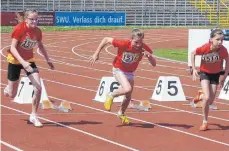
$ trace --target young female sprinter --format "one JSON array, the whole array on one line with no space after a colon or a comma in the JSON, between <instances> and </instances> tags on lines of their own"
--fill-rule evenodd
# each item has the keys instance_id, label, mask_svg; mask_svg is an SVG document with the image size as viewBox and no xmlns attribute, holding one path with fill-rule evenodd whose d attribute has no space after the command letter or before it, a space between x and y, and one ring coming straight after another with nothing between
<instances>
[{"instance_id":1,"label":"young female sprinter","mask_svg":"<svg viewBox=\"0 0 229 151\"><path fill-rule=\"evenodd\" d=\"M152 55L152 51L144 42L143 44L144 35L143 31L142 31L138 29L134 29L132 32L131 39L129 40L120 40L108 37L106 37L102 40L97 49L93 55L90 59L91 64L93 65L95 61L99 59L99 54L103 47L107 44L112 44L113 46L118 48L117 56L115 58L113 62L113 74L115 78L120 84L121 86L116 91L108 93L104 104L105 109L109 111L111 110L112 103L114 98L119 96L121 95L125 95L125 99L123 101L119 111L118 112L118 116L124 124L129 124L130 122L129 120L124 114L131 100L131 95L133 90L134 84L134 72L137 68L139 63L142 59L143 55L147 57L152 66L156 66L156 61Z\"/></svg>"}]
</instances>

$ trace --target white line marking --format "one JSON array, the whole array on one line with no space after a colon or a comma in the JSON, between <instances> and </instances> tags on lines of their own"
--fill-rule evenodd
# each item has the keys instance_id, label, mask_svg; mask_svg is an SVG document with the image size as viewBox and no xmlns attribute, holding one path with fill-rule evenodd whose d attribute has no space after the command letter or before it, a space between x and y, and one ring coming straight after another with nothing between
<instances>
[{"instance_id":1,"label":"white line marking","mask_svg":"<svg viewBox=\"0 0 229 151\"><path fill-rule=\"evenodd\" d=\"M63 127L70 129L74 131L76 131L87 135L98 139L101 140L106 141L104 142L108 142L115 145L128 149L134 151L138 151L138 149L133 148L119 143L117 142L112 141L103 137L101 137L91 133L78 129L75 128L70 126L65 125L61 123L56 122L42 117L38 117L38 118L48 122L50 122ZM7 106L1 104L2 107L18 112L26 115L30 115L29 113L18 110Z\"/></svg>"},{"instance_id":2,"label":"white line marking","mask_svg":"<svg viewBox=\"0 0 229 151\"><path fill-rule=\"evenodd\" d=\"M187 132L180 130L172 128L157 124L150 122L135 118L127 116L130 118L130 119L141 122L151 124L155 126L156 126L167 129L181 133L185 134L199 138L213 142L224 145L229 146L229 144L212 139L198 135ZM99 111L110 114L117 115L116 113L106 111L92 107L85 105L74 102L67 100L59 98L53 96L49 96L50 98L55 99L61 101L67 101L73 104L87 108L94 110ZM187 111L174 108L169 107L156 104L150 103L151 104L164 107L166 108L173 109L178 111L185 112L193 114L200 115L202 116L202 114L200 114L192 112ZM229 120L219 118L210 116L209 117L222 120L229 121ZM25 113L25 112L20 111L16 110L21 113ZM39 117L44 120L46 119ZM27 113L25 114L29 115L29 113ZM6 106L2 105L0 106L4 106L4 107ZM9 108L11 107L7 107L5 108ZM17 109L13 109L11 110L15 110ZM47 118L46 120L48 120Z\"/></svg>"},{"instance_id":3,"label":"white line marking","mask_svg":"<svg viewBox=\"0 0 229 151\"><path fill-rule=\"evenodd\" d=\"M19 148L8 143L1 140L0 139L1 144L3 144L8 147L17 151L24 151L20 149Z\"/></svg>"},{"instance_id":4,"label":"white line marking","mask_svg":"<svg viewBox=\"0 0 229 151\"><path fill-rule=\"evenodd\" d=\"M225 145L229 145L229 144L227 144Z\"/></svg>"},{"instance_id":5,"label":"white line marking","mask_svg":"<svg viewBox=\"0 0 229 151\"><path fill-rule=\"evenodd\" d=\"M69 113L71 112L65 113L58 112L56 113L47 113L43 114L39 113L38 115L40 116L44 115L42 116L57 115L96 115L105 114L101 112L81 112ZM152 114L167 113L184 113L180 111L150 111L146 112L135 109L135 111L128 111L124 113L131 114ZM24 116L26 115L20 114L0 114L0 115L5 116ZM227 111L229 111L228 109Z\"/></svg>"},{"instance_id":6,"label":"white line marking","mask_svg":"<svg viewBox=\"0 0 229 151\"><path fill-rule=\"evenodd\" d=\"M229 144L224 142L219 141L212 139L202 136L187 132L173 128L172 128L158 124L154 123L139 119L131 117L128 116L128 118L136 121L145 123L154 125L155 126L156 126L167 129L177 132L185 134L191 136L196 137L201 139L206 140L217 143L222 145L229 146ZM110 112L96 108L81 104L67 100L51 96L49 96L50 98L55 99L61 101L67 101L73 104L83 107L98 111L100 111L108 114L117 115L116 113L112 112Z\"/></svg>"},{"instance_id":7,"label":"white line marking","mask_svg":"<svg viewBox=\"0 0 229 151\"><path fill-rule=\"evenodd\" d=\"M66 86L80 89L93 92L97 92L97 90L87 88L83 87L81 87L73 85L60 82L46 79L43 78L43 80L49 82L58 84ZM202 114L200 114L193 112L180 109L170 107L166 106L153 103L150 103L150 104L158 106L165 108L166 108L170 109L184 112L197 115L202 116ZM229 120L217 117L211 116L207 116L210 118L221 120L225 121L229 121ZM148 90L147 89L147 88L137 87L140 88ZM133 100L137 101L139 101L135 99L133 98L132 98ZM7 70L1 69L2 71L6 71Z\"/></svg>"}]
</instances>

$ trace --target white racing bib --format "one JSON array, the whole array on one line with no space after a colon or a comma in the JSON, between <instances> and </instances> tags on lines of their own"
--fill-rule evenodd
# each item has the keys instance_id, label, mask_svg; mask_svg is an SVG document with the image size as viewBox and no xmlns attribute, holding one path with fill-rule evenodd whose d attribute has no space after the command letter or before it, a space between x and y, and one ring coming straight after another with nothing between
<instances>
[{"instance_id":1,"label":"white racing bib","mask_svg":"<svg viewBox=\"0 0 229 151\"><path fill-rule=\"evenodd\" d=\"M202 55L201 60L205 63L214 63L218 61L219 61L220 57L219 58L219 53L217 52L214 52L210 53Z\"/></svg>"},{"instance_id":2,"label":"white racing bib","mask_svg":"<svg viewBox=\"0 0 229 151\"><path fill-rule=\"evenodd\" d=\"M135 54L130 52L124 52L122 58L122 60L124 63L131 64L137 61L139 57L139 54Z\"/></svg>"}]
</instances>

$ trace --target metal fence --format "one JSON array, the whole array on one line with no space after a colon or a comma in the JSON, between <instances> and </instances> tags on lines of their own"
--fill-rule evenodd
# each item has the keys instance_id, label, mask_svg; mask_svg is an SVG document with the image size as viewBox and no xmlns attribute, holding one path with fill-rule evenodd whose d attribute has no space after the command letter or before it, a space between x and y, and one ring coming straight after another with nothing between
<instances>
[{"instance_id":1,"label":"metal fence","mask_svg":"<svg viewBox=\"0 0 229 151\"><path fill-rule=\"evenodd\" d=\"M210 25L209 19L207 18L208 12L201 12L199 8L197 8L188 0L141 0L143 1L135 0L33 0L35 1L27 0L1 0L1 11L10 11L8 12L22 11L26 8L34 8L41 12L48 11L82 11L80 12L89 11L93 11L124 12L126 13L126 25L134 25L151 26L155 25L160 26L191 26Z\"/></svg>"}]
</instances>

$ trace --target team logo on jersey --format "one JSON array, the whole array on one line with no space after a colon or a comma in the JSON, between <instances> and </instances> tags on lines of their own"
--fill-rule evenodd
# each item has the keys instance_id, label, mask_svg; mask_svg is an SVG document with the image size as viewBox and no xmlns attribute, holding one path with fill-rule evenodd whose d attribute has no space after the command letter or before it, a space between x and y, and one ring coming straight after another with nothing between
<instances>
[{"instance_id":1,"label":"team logo on jersey","mask_svg":"<svg viewBox=\"0 0 229 151\"><path fill-rule=\"evenodd\" d=\"M124 63L131 64L137 61L138 60L140 55L139 54L135 54L130 52L124 52L122 58L122 60Z\"/></svg>"},{"instance_id":2,"label":"team logo on jersey","mask_svg":"<svg viewBox=\"0 0 229 151\"><path fill-rule=\"evenodd\" d=\"M220 59L219 54L218 52L213 52L211 53L210 53L202 55L201 60L205 62L206 63L215 63L215 62L219 61L219 57Z\"/></svg>"},{"instance_id":3,"label":"team logo on jersey","mask_svg":"<svg viewBox=\"0 0 229 151\"><path fill-rule=\"evenodd\" d=\"M21 45L24 49L29 50L30 50L36 45L37 41L38 40L33 40L28 37L26 37L24 41L23 41Z\"/></svg>"}]
</instances>

